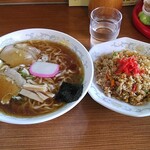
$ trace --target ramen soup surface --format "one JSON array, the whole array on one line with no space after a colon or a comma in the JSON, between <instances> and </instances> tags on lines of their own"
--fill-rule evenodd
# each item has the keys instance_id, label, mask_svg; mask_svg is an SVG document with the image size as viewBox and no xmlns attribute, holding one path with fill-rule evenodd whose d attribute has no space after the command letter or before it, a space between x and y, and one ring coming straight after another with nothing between
<instances>
[{"instance_id":1,"label":"ramen soup surface","mask_svg":"<svg viewBox=\"0 0 150 150\"><path fill-rule=\"evenodd\" d=\"M44 114L52 112L63 106L67 102L63 102L55 100L55 96L58 92L63 82L74 84L82 84L84 77L84 71L82 63L77 55L69 48L61 44L48 41L35 40L28 41L22 42L7 46L0 51L0 58L3 63L0 67L0 80L2 80L0 85L0 89L3 89L3 91L0 95L1 99L0 100L0 111L9 115L25 117L30 117ZM59 65L59 70L58 74L53 77L46 77L46 78L34 76L29 72L30 65L37 61L52 63ZM30 97L32 94L40 99L35 100ZM27 97L24 94L26 91L30 93Z\"/></svg>"}]
</instances>

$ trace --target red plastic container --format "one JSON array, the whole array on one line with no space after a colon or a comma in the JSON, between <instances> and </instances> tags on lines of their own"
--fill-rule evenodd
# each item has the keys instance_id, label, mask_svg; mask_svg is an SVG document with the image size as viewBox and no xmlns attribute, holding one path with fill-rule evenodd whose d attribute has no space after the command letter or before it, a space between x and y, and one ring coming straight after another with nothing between
<instances>
[{"instance_id":1,"label":"red plastic container","mask_svg":"<svg viewBox=\"0 0 150 150\"><path fill-rule=\"evenodd\" d=\"M138 30L145 36L148 38L150 38L150 26L147 26L145 25L139 20L138 15L141 10L142 12L143 0L140 0L135 6L133 10L132 16L133 20L133 23L134 25L137 29Z\"/></svg>"}]
</instances>

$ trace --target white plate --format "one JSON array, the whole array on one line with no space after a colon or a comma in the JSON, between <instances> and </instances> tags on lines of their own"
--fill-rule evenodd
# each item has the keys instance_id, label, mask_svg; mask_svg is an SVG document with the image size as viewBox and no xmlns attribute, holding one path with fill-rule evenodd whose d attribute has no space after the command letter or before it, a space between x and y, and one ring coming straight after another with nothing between
<instances>
[{"instance_id":1,"label":"white plate","mask_svg":"<svg viewBox=\"0 0 150 150\"><path fill-rule=\"evenodd\" d=\"M95 101L109 109L113 110L114 111L125 115L137 117L141 117L150 116L150 103L147 104L142 106L133 106L124 102L111 98L107 97L96 83L95 80L95 78L94 77L90 88L88 92L90 95ZM148 55L150 55L150 44L135 40L130 38L125 37L123 38L117 39L113 41L102 43L94 46L89 52L92 58L93 62L101 55L104 54L111 53L114 51L120 51L124 49L132 50L136 50L143 54Z\"/></svg>"},{"instance_id":2,"label":"white plate","mask_svg":"<svg viewBox=\"0 0 150 150\"><path fill-rule=\"evenodd\" d=\"M89 88L92 81L93 75L93 65L92 60L86 48L78 41L74 38L62 32L57 31L49 29L35 28L31 29L26 29L13 32L0 37L0 49L1 49L5 46L11 44L21 41L32 40L49 40L55 42L59 42L69 47L78 55L82 62L84 67L84 72L85 74L83 84L83 90L82 94L77 101L72 102L67 104L56 111L55 112L40 116L34 117L28 118L30 117L23 118L19 117L9 116L0 112L0 121L1 121L14 124L31 124L40 123L46 121L51 120L60 116L71 110L73 108L81 101L88 91Z\"/></svg>"}]
</instances>

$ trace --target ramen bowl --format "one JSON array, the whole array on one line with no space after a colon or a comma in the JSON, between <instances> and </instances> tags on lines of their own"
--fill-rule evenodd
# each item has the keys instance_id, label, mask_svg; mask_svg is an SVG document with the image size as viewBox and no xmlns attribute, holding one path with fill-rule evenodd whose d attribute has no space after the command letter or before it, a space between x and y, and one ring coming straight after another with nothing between
<instances>
[{"instance_id":1,"label":"ramen bowl","mask_svg":"<svg viewBox=\"0 0 150 150\"><path fill-rule=\"evenodd\" d=\"M13 124L33 124L40 123L54 119L66 113L76 106L84 97L86 94L89 88L92 81L93 75L93 65L92 60L86 48L78 41L74 38L64 33L57 31L49 29L35 28L31 29L26 29L13 32L0 37L0 49L2 49L7 46L12 44L19 43L24 41L39 40L44 40L52 42L59 43L65 46L66 46L77 55L83 67L84 72L84 76L82 80L83 88L81 95L75 101L67 103L61 107L56 110L52 112L41 115L32 116L27 116L21 117L9 114L10 113L4 113L1 107L0 117L0 121ZM9 56L10 59L15 59L11 57L13 56Z\"/></svg>"}]
</instances>

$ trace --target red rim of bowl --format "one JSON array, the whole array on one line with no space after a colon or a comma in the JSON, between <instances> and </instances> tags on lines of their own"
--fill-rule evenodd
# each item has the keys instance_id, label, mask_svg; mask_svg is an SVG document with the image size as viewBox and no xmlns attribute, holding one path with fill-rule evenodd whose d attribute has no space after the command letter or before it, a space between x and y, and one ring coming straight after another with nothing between
<instances>
[{"instance_id":1,"label":"red rim of bowl","mask_svg":"<svg viewBox=\"0 0 150 150\"><path fill-rule=\"evenodd\" d=\"M138 15L140 11L142 11L143 2L144 1L140 0L136 5L133 10L132 16L134 25L137 29L138 30L145 36L148 38L150 38L150 26L147 26L145 25L139 20Z\"/></svg>"}]
</instances>

